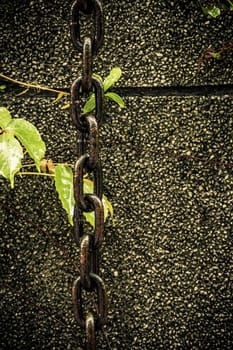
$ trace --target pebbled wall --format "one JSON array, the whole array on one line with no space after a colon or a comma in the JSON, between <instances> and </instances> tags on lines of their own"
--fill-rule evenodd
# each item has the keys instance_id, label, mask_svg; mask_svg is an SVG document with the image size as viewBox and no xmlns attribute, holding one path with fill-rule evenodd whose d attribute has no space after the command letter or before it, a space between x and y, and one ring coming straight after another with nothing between
<instances>
[{"instance_id":1,"label":"pebbled wall","mask_svg":"<svg viewBox=\"0 0 233 350\"><path fill-rule=\"evenodd\" d=\"M157 349L227 350L232 348L233 341L232 302L232 275L233 135L232 131L233 115L232 95L218 96L195 96L125 97L126 108L122 110L108 103L106 107L106 120L101 129L101 153L104 175L104 191L114 206L114 226L109 220L106 225L106 236L102 251L102 276L107 286L109 303L108 325L98 337L98 349L126 350ZM47 179L17 177L13 191L4 179L0 178L1 274L1 349L84 349L83 333L74 321L71 300L71 287L77 275L76 269L79 259L79 252L72 238L72 230L59 203L52 182ZM232 39L232 13L227 11L219 18L213 19L203 15L197 2L173 1L103 1L105 16L105 43L94 63L95 71L104 76L115 66L120 66L124 74L117 86L184 86L233 84L232 51L221 61L213 61L198 70L198 58L203 50L211 45L217 49L225 42ZM69 88L71 83L80 73L81 55L72 49L69 32L69 13L71 1L2 1L0 6L1 20L1 73L20 80L60 88ZM68 111L61 110L64 101L53 104L54 98L37 94L17 96L15 90L9 87L0 97L1 104L9 109L14 117L24 117L38 127L47 146L47 157L59 162L75 162L75 131Z\"/></svg>"}]
</instances>

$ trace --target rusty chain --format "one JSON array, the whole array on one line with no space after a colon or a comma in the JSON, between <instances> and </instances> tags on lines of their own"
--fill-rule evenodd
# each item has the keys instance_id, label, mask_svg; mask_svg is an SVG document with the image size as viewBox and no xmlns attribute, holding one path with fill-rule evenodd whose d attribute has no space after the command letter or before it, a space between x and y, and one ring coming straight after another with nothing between
<instances>
[{"instance_id":1,"label":"rusty chain","mask_svg":"<svg viewBox=\"0 0 233 350\"><path fill-rule=\"evenodd\" d=\"M92 76L92 64L93 56L96 55L103 42L103 16L102 5L99 0L75 0L71 9L71 36L74 48L83 52L82 75L73 82L71 89L71 107L72 119L78 133L78 159L75 165L74 176L74 195L75 199L74 220L74 237L76 242L80 247L80 275L74 283L72 291L75 318L81 328L85 329L86 335L86 349L91 350L96 349L96 332L102 329L106 322L107 302L105 286L103 281L99 275L100 248L104 237L104 212L102 200L102 169L99 154L99 127L102 121L103 113L103 99L104 93L102 83L96 78ZM81 26L80 22L81 16L92 17L93 23L93 32L88 36L81 37ZM82 106L83 100L93 91L96 105L94 113L82 113ZM83 212L94 211L95 223L94 232L90 232L86 230ZM94 188L94 193L84 194L84 183L83 179L86 173L93 176ZM88 301L92 303L91 310L85 306L83 295L85 291ZM93 304L93 293L96 301Z\"/></svg>"}]
</instances>

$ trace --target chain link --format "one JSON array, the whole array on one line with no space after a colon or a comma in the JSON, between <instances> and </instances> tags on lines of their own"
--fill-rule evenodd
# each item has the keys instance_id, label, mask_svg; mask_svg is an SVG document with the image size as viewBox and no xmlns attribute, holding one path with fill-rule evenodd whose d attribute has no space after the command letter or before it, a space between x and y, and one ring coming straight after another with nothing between
<instances>
[{"instance_id":1,"label":"chain link","mask_svg":"<svg viewBox=\"0 0 233 350\"><path fill-rule=\"evenodd\" d=\"M80 20L81 14L86 15L92 15L93 17L94 30L92 34L92 40L91 38L92 46L92 53L97 54L98 49L102 46L103 42L103 11L101 1L97 0L76 0L73 4L71 10L71 36L73 43L74 47L78 50L83 49L83 43L81 39L81 30Z\"/></svg>"},{"instance_id":2,"label":"chain link","mask_svg":"<svg viewBox=\"0 0 233 350\"><path fill-rule=\"evenodd\" d=\"M103 16L102 5L99 0L75 0L71 8L71 37L75 48L83 51L82 75L75 80L71 87L71 111L73 123L77 129L78 137L78 158L75 164L74 177L74 196L75 200L74 217L74 235L75 241L80 247L80 276L75 280L72 291L72 295L75 317L80 327L84 328L86 333L86 348L89 350L96 350L96 332L101 329L106 324L107 310L107 299L105 285L99 274L100 248L104 237L104 210L102 200L103 191L101 162L99 156L99 130L103 117L103 99L104 93L102 83L96 78L92 76L92 65L93 57L101 46L103 42ZM93 31L90 36L84 36L84 39L81 38L81 27L80 20L82 15L92 17L93 21ZM95 109L94 113L83 113L82 110L83 99L87 97L93 91L95 100ZM94 211L94 232L85 232L85 220L83 212ZM84 176L87 174L92 175L94 184L93 189L93 193L84 194ZM83 296L84 290L89 298L90 303L93 299L93 292L96 300L95 307L91 306L93 310L86 311Z\"/></svg>"},{"instance_id":3,"label":"chain link","mask_svg":"<svg viewBox=\"0 0 233 350\"><path fill-rule=\"evenodd\" d=\"M74 124L78 130L82 132L86 131L85 118L86 114L81 112L82 96L84 96L86 92L91 92L94 87L95 105L96 105L95 110L95 117L99 125L101 124L103 116L103 88L101 83L98 79L94 77L90 77L91 84L91 88L88 90L83 90L82 87L84 79L80 77L73 82L71 89L71 99L72 117Z\"/></svg>"}]
</instances>

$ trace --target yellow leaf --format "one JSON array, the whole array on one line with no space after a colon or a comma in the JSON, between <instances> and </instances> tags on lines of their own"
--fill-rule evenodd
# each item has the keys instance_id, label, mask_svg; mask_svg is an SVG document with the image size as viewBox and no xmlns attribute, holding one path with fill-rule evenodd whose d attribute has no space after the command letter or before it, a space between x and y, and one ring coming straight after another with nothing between
<instances>
[{"instance_id":1,"label":"yellow leaf","mask_svg":"<svg viewBox=\"0 0 233 350\"><path fill-rule=\"evenodd\" d=\"M58 94L55 100L52 102L53 104L59 101L64 95L64 94L65 93L62 92L58 93Z\"/></svg>"},{"instance_id":2,"label":"yellow leaf","mask_svg":"<svg viewBox=\"0 0 233 350\"><path fill-rule=\"evenodd\" d=\"M67 109L70 107L70 103L69 102L65 104L61 107L62 110Z\"/></svg>"},{"instance_id":3,"label":"yellow leaf","mask_svg":"<svg viewBox=\"0 0 233 350\"><path fill-rule=\"evenodd\" d=\"M111 203L104 194L103 197L104 202L105 200L105 204L113 220L114 213L113 208L113 207Z\"/></svg>"}]
</instances>

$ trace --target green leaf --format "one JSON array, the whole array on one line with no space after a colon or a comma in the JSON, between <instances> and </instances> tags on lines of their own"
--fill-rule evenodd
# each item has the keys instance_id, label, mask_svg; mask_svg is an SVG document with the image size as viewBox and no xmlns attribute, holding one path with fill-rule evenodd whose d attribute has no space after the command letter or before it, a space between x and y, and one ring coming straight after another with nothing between
<instances>
[{"instance_id":1,"label":"green leaf","mask_svg":"<svg viewBox=\"0 0 233 350\"><path fill-rule=\"evenodd\" d=\"M93 181L89 180L91 179L84 178L84 182L83 180L84 186L84 193L87 194L92 194L94 190L94 186Z\"/></svg>"},{"instance_id":2,"label":"green leaf","mask_svg":"<svg viewBox=\"0 0 233 350\"><path fill-rule=\"evenodd\" d=\"M233 2L229 0L226 1L228 2L230 6L230 10L233 10Z\"/></svg>"},{"instance_id":3,"label":"green leaf","mask_svg":"<svg viewBox=\"0 0 233 350\"><path fill-rule=\"evenodd\" d=\"M83 108L83 112L86 113L88 113L95 109L95 95L92 93L89 98L85 104Z\"/></svg>"},{"instance_id":4,"label":"green leaf","mask_svg":"<svg viewBox=\"0 0 233 350\"><path fill-rule=\"evenodd\" d=\"M85 194L89 193L93 193L94 187L93 181L90 180L86 178L84 178L84 183L83 181L84 187L84 192ZM85 212L83 213L86 219L91 225L94 229L95 225L95 218L94 211L90 212Z\"/></svg>"},{"instance_id":5,"label":"green leaf","mask_svg":"<svg viewBox=\"0 0 233 350\"><path fill-rule=\"evenodd\" d=\"M104 210L104 222L107 218L109 212L110 214L113 219L113 208L111 203L110 203L105 195L103 195L102 199Z\"/></svg>"},{"instance_id":6,"label":"green leaf","mask_svg":"<svg viewBox=\"0 0 233 350\"><path fill-rule=\"evenodd\" d=\"M103 195L102 200L104 211L104 220L105 222L109 213L110 213L111 217L113 217L113 209L111 203L110 203L105 195ZM84 178L84 193L93 193L93 181L92 181L88 179ZM95 225L95 220L94 211L90 212L84 212L84 215L86 219L92 226L93 228Z\"/></svg>"},{"instance_id":7,"label":"green leaf","mask_svg":"<svg viewBox=\"0 0 233 350\"><path fill-rule=\"evenodd\" d=\"M0 128L5 129L12 119L11 115L7 108L3 107L0 107Z\"/></svg>"},{"instance_id":8,"label":"green leaf","mask_svg":"<svg viewBox=\"0 0 233 350\"><path fill-rule=\"evenodd\" d=\"M5 88L6 90L6 85L0 85L0 92L4 92Z\"/></svg>"},{"instance_id":9,"label":"green leaf","mask_svg":"<svg viewBox=\"0 0 233 350\"><path fill-rule=\"evenodd\" d=\"M111 70L109 74L105 79L103 83L104 91L105 92L116 82L120 79L122 72L120 68L116 67ZM82 110L84 113L88 113L94 110L95 108L95 97L93 93L92 92L89 98L85 104ZM118 103L120 107L124 108L124 103L122 99L121 99L119 95L112 93L110 93L110 95L105 94L104 96L107 98L111 99L117 103ZM97 77L101 82L103 81L101 77L97 74L93 74L93 76Z\"/></svg>"},{"instance_id":10,"label":"green leaf","mask_svg":"<svg viewBox=\"0 0 233 350\"><path fill-rule=\"evenodd\" d=\"M94 229L95 225L95 216L94 211L90 212L83 212L84 217L86 218L87 222L89 222Z\"/></svg>"},{"instance_id":11,"label":"green leaf","mask_svg":"<svg viewBox=\"0 0 233 350\"><path fill-rule=\"evenodd\" d=\"M110 214L113 219L113 209L111 203L110 203L105 195L103 195L102 200L104 211L104 220L105 222L109 214L110 212ZM94 229L95 225L95 218L94 211L90 212L85 212L83 213L87 221L91 224Z\"/></svg>"},{"instance_id":12,"label":"green leaf","mask_svg":"<svg viewBox=\"0 0 233 350\"><path fill-rule=\"evenodd\" d=\"M93 73L92 76L95 77L101 81L101 83L103 83L103 79L102 78L99 74L95 73Z\"/></svg>"},{"instance_id":13,"label":"green leaf","mask_svg":"<svg viewBox=\"0 0 233 350\"><path fill-rule=\"evenodd\" d=\"M119 80L122 74L122 72L120 68L118 67L116 67L112 69L109 74L105 79L103 83L104 91L105 92L115 83Z\"/></svg>"},{"instance_id":14,"label":"green leaf","mask_svg":"<svg viewBox=\"0 0 233 350\"><path fill-rule=\"evenodd\" d=\"M55 184L56 190L58 193L60 201L61 200L63 208L64 208L68 216L69 223L73 226L73 218L74 204L73 181L73 174L72 169L68 166L61 164L60 164L55 167Z\"/></svg>"},{"instance_id":15,"label":"green leaf","mask_svg":"<svg viewBox=\"0 0 233 350\"><path fill-rule=\"evenodd\" d=\"M204 13L204 14L208 14L214 18L215 18L221 14L221 11L219 7L214 6L212 7L203 7L202 9Z\"/></svg>"},{"instance_id":16,"label":"green leaf","mask_svg":"<svg viewBox=\"0 0 233 350\"><path fill-rule=\"evenodd\" d=\"M73 226L73 215L75 200L74 202L73 185L73 173L70 167L63 164L60 164L55 167L55 185L60 199L62 203L62 205L66 212L68 216L69 223ZM113 209L111 204L108 200L106 196L103 196L104 216L104 220L106 220L109 211L112 217L113 215ZM89 193L93 193L93 181L92 181L84 177L84 192L85 194ZM91 225L94 229L95 223L95 216L94 211L90 212L83 212L83 214L86 219Z\"/></svg>"},{"instance_id":17,"label":"green leaf","mask_svg":"<svg viewBox=\"0 0 233 350\"><path fill-rule=\"evenodd\" d=\"M15 173L17 173L21 167L22 166L21 161L23 157L23 150L20 144L17 139L15 139L13 135L9 133L5 132L0 136L0 175L1 175L10 180L11 186L13 189L14 185L14 177Z\"/></svg>"},{"instance_id":18,"label":"green leaf","mask_svg":"<svg viewBox=\"0 0 233 350\"><path fill-rule=\"evenodd\" d=\"M36 127L32 124L24 119L18 118L20 119L12 119L12 120L8 125L6 130L9 130L15 134L15 135L20 141L26 149L30 156L34 161L36 165L38 171L40 171L40 162L44 157L46 149L45 144L41 138L41 137Z\"/></svg>"},{"instance_id":19,"label":"green leaf","mask_svg":"<svg viewBox=\"0 0 233 350\"><path fill-rule=\"evenodd\" d=\"M125 106L123 99L117 94L112 92L106 92L104 96L109 99L114 101L115 102L120 106L118 107L124 108Z\"/></svg>"},{"instance_id":20,"label":"green leaf","mask_svg":"<svg viewBox=\"0 0 233 350\"><path fill-rule=\"evenodd\" d=\"M220 60L221 58L221 54L218 52L211 52L210 55L212 57L215 59Z\"/></svg>"}]
</instances>

